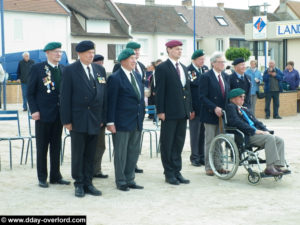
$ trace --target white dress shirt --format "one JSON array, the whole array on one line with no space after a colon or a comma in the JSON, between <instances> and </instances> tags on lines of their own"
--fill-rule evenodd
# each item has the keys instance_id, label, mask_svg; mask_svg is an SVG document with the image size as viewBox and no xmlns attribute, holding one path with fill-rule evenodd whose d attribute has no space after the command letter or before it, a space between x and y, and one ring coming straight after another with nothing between
<instances>
[{"instance_id":1,"label":"white dress shirt","mask_svg":"<svg viewBox=\"0 0 300 225\"><path fill-rule=\"evenodd\" d=\"M222 74L221 72L219 73L213 69L215 75L218 82L219 82L219 77L218 77L220 73L220 77L220 78L223 84L224 89L225 91L225 84L223 79Z\"/></svg>"},{"instance_id":2,"label":"white dress shirt","mask_svg":"<svg viewBox=\"0 0 300 225\"><path fill-rule=\"evenodd\" d=\"M90 80L88 71L87 67L91 68L90 69L90 72L93 78L94 76L93 69L91 65L92 64L87 65L83 63L80 61L82 65L87 76L88 80Z\"/></svg>"},{"instance_id":3,"label":"white dress shirt","mask_svg":"<svg viewBox=\"0 0 300 225\"><path fill-rule=\"evenodd\" d=\"M178 67L180 72L180 79L183 87L184 85L185 87L186 81L185 73L179 61L177 61L177 62L170 58L169 59L172 63L174 66L176 71L176 63L178 63Z\"/></svg>"}]
</instances>

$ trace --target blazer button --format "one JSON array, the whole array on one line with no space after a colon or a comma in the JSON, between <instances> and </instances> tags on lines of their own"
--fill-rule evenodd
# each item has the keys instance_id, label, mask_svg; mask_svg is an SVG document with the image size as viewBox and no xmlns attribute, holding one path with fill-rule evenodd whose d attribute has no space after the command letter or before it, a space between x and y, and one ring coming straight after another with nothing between
<instances>
[{"instance_id":1,"label":"blazer button","mask_svg":"<svg viewBox=\"0 0 300 225\"><path fill-rule=\"evenodd\" d=\"M185 91L185 88L182 89Z\"/></svg>"},{"instance_id":2,"label":"blazer button","mask_svg":"<svg viewBox=\"0 0 300 225\"><path fill-rule=\"evenodd\" d=\"M90 106L88 106L88 109L90 109Z\"/></svg>"},{"instance_id":3,"label":"blazer button","mask_svg":"<svg viewBox=\"0 0 300 225\"><path fill-rule=\"evenodd\" d=\"M184 96L184 99L186 99L186 96Z\"/></svg>"}]
</instances>

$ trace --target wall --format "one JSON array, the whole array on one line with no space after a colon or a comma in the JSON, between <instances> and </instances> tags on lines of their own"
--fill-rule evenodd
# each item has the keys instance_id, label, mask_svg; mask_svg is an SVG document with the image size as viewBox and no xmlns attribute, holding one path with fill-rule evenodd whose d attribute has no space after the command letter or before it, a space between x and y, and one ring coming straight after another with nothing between
<instances>
[{"instance_id":1,"label":"wall","mask_svg":"<svg viewBox=\"0 0 300 225\"><path fill-rule=\"evenodd\" d=\"M4 15L5 29L5 49L6 53L10 53L15 52L32 50L39 49L43 49L48 42L57 41L62 43L62 49L66 51L69 57L70 55L69 34L70 32L69 17L64 15L53 15L33 13L14 12L10 12L6 11Z\"/></svg>"},{"instance_id":2,"label":"wall","mask_svg":"<svg viewBox=\"0 0 300 225\"><path fill-rule=\"evenodd\" d=\"M300 39L289 39L287 42L287 61L291 61L290 60L294 61L295 65L294 67L299 71L300 71L300 60L299 55L300 47Z\"/></svg>"}]
</instances>

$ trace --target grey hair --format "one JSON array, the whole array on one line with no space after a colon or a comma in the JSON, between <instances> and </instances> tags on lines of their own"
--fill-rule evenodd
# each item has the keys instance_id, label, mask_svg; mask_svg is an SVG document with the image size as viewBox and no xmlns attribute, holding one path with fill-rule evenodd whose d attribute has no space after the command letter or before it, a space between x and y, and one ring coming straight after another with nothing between
<instances>
[{"instance_id":1,"label":"grey hair","mask_svg":"<svg viewBox=\"0 0 300 225\"><path fill-rule=\"evenodd\" d=\"M23 52L22 56L24 57L26 55L30 56L29 52L25 51L27 52Z\"/></svg>"},{"instance_id":2,"label":"grey hair","mask_svg":"<svg viewBox=\"0 0 300 225\"><path fill-rule=\"evenodd\" d=\"M218 58L220 58L225 57L223 56L225 55L220 52L217 52L213 53L213 54L210 59L211 64L216 62Z\"/></svg>"}]
</instances>

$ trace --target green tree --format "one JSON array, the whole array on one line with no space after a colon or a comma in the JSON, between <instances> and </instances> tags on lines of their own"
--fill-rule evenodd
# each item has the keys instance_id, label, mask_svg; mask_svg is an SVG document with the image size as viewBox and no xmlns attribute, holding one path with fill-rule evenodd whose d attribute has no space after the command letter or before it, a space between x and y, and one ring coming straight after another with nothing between
<instances>
[{"instance_id":1,"label":"green tree","mask_svg":"<svg viewBox=\"0 0 300 225\"><path fill-rule=\"evenodd\" d=\"M227 60L233 61L237 58L240 58L241 57L245 59L246 62L249 58L251 54L250 50L245 48L240 48L232 47L228 49L227 49L225 53L225 56Z\"/></svg>"}]
</instances>

